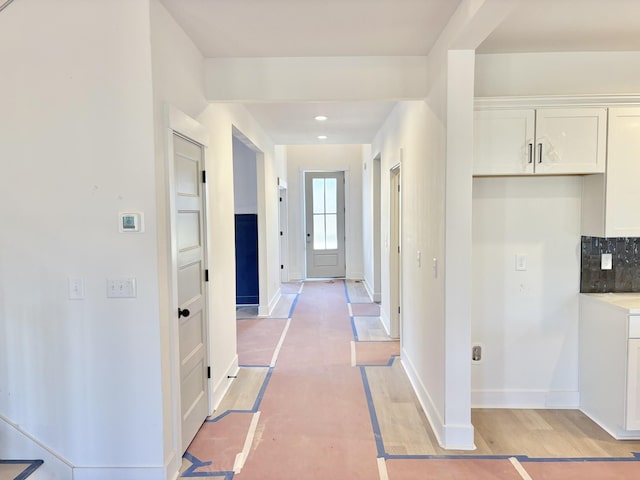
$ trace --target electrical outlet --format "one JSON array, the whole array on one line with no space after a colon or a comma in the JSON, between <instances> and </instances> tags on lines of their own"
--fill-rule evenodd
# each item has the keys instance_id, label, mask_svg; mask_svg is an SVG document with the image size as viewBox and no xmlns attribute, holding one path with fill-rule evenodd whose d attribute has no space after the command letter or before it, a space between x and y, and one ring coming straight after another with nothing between
<instances>
[{"instance_id":1,"label":"electrical outlet","mask_svg":"<svg viewBox=\"0 0 640 480\"><path fill-rule=\"evenodd\" d=\"M516 254L516 263L515 270L518 271L526 271L527 269L527 255L523 254Z\"/></svg>"},{"instance_id":2,"label":"electrical outlet","mask_svg":"<svg viewBox=\"0 0 640 480\"><path fill-rule=\"evenodd\" d=\"M601 269L604 270L611 270L612 268L612 254L608 253L604 253L601 257Z\"/></svg>"}]
</instances>

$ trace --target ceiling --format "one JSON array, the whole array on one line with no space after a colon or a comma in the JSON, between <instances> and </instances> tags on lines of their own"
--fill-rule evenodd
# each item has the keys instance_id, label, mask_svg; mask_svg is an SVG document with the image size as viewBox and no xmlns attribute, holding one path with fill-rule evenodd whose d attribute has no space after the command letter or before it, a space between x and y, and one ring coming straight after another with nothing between
<instances>
[{"instance_id":1,"label":"ceiling","mask_svg":"<svg viewBox=\"0 0 640 480\"><path fill-rule=\"evenodd\" d=\"M640 51L640 0L523 0L505 20L501 25L497 27L478 49L478 53L589 51Z\"/></svg>"},{"instance_id":2,"label":"ceiling","mask_svg":"<svg viewBox=\"0 0 640 480\"><path fill-rule=\"evenodd\" d=\"M459 0L162 0L164 5L197 45L205 57L274 57L426 55L459 3Z\"/></svg>"},{"instance_id":3,"label":"ceiling","mask_svg":"<svg viewBox=\"0 0 640 480\"><path fill-rule=\"evenodd\" d=\"M305 57L328 56L422 56L428 53L460 2L456 0L160 0L206 57ZM580 51L640 51L640 0L521 0L512 13L495 29L477 50L481 53ZM277 144L358 143L369 143L392 108L393 102L346 102L340 103L248 103L247 108ZM312 119L319 113L329 116L329 120L321 124ZM327 140L317 140L319 134L327 134Z\"/></svg>"}]
</instances>

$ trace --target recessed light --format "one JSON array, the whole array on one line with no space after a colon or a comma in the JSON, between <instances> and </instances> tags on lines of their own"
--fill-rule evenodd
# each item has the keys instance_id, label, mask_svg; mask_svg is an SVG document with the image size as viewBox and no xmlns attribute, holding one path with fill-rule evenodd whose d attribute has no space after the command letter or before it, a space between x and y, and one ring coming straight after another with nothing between
<instances>
[{"instance_id":1,"label":"recessed light","mask_svg":"<svg viewBox=\"0 0 640 480\"><path fill-rule=\"evenodd\" d=\"M328 137L325 135L319 135L317 138L320 140L326 140Z\"/></svg>"},{"instance_id":2,"label":"recessed light","mask_svg":"<svg viewBox=\"0 0 640 480\"><path fill-rule=\"evenodd\" d=\"M328 117L323 115L319 115L315 117L314 117L316 121L322 122L327 120L328 118Z\"/></svg>"}]
</instances>

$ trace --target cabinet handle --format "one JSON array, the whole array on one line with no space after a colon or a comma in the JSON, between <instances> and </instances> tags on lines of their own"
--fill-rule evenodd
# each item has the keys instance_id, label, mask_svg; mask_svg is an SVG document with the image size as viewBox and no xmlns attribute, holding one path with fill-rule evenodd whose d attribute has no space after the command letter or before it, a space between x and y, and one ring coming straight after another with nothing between
<instances>
[{"instance_id":1,"label":"cabinet handle","mask_svg":"<svg viewBox=\"0 0 640 480\"><path fill-rule=\"evenodd\" d=\"M543 156L543 145L544 144L540 143L538 145L539 150L538 155L538 163L541 164L542 162Z\"/></svg>"},{"instance_id":2,"label":"cabinet handle","mask_svg":"<svg viewBox=\"0 0 640 480\"><path fill-rule=\"evenodd\" d=\"M528 146L528 164L532 164L533 162L533 143L529 143Z\"/></svg>"}]
</instances>

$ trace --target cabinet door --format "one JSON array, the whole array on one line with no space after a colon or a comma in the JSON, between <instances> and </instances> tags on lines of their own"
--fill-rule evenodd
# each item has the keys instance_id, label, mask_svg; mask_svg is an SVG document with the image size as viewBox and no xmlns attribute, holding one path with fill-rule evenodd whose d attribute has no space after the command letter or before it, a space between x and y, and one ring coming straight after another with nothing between
<instances>
[{"instance_id":1,"label":"cabinet door","mask_svg":"<svg viewBox=\"0 0 640 480\"><path fill-rule=\"evenodd\" d=\"M640 236L640 190L638 183L640 176L640 108L628 108L620 107L610 109L606 193L606 236L619 237L635 237Z\"/></svg>"},{"instance_id":2,"label":"cabinet door","mask_svg":"<svg viewBox=\"0 0 640 480\"><path fill-rule=\"evenodd\" d=\"M474 122L474 175L508 175L533 174L533 161L532 156L535 115L533 109L527 110L481 110L475 111Z\"/></svg>"},{"instance_id":3,"label":"cabinet door","mask_svg":"<svg viewBox=\"0 0 640 480\"><path fill-rule=\"evenodd\" d=\"M628 342L628 357L626 409L626 422L625 426L627 430L640 430L640 339L630 339Z\"/></svg>"},{"instance_id":4,"label":"cabinet door","mask_svg":"<svg viewBox=\"0 0 640 480\"><path fill-rule=\"evenodd\" d=\"M541 174L567 174L600 173L605 171L606 157L607 108L550 108L536 110L535 172Z\"/></svg>"}]
</instances>

